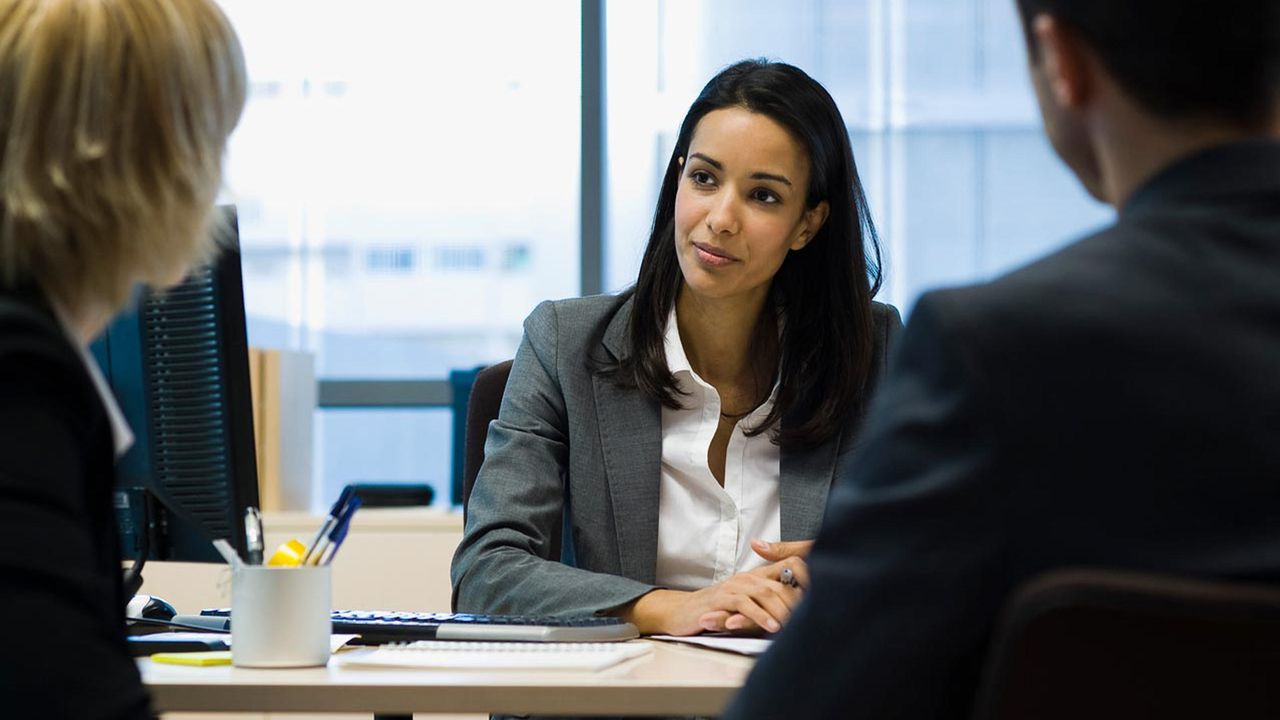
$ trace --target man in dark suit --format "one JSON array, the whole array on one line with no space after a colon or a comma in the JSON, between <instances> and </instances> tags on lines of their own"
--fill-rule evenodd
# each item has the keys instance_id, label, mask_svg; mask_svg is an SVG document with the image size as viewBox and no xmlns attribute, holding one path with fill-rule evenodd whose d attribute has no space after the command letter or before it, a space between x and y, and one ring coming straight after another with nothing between
<instances>
[{"instance_id":1,"label":"man in dark suit","mask_svg":"<svg viewBox=\"0 0 1280 720\"><path fill-rule=\"evenodd\" d=\"M1280 579L1280 62L1280 3L1275 0L1019 0L1043 122L1055 149L1091 193L1119 210L1115 225L1020 270L980 286L929 293L919 301L872 413L866 442L850 476L839 480L810 562L813 584L791 622L760 662L728 714L733 717L961 718L971 711L986 645L999 609L1014 587L1042 571L1062 566L1099 565L1206 577Z\"/></svg>"}]
</instances>

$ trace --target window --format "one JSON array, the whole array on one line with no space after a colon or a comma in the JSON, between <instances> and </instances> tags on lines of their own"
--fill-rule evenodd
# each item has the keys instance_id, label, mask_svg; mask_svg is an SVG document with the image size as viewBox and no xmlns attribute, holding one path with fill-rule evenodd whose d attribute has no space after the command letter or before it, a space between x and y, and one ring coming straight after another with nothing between
<instances>
[{"instance_id":1,"label":"window","mask_svg":"<svg viewBox=\"0 0 1280 720\"><path fill-rule=\"evenodd\" d=\"M327 507L342 486L354 482L401 483L427 484L433 487L437 503L447 503L449 463L451 448L452 413L449 408L376 410L329 409L318 412L315 426L318 434L330 440L319 446L315 464L324 468L324 474L334 492L326 494L317 501Z\"/></svg>"},{"instance_id":2,"label":"window","mask_svg":"<svg viewBox=\"0 0 1280 720\"><path fill-rule=\"evenodd\" d=\"M580 51L580 11L578 3L475 0L463 3L423 3L394 0L222 0L244 46L252 88L245 115L230 144L226 177L231 199L239 208L250 343L312 351L319 379L445 379L450 370L511 358L520 338L522 319L540 299L577 295ZM361 457L368 478L431 479L439 496L448 497L448 433L444 442L377 444L374 437L402 438L406 416L427 429L413 412L362 412L353 424L336 410L316 416L317 472L322 503L355 474L343 458Z\"/></svg>"},{"instance_id":3,"label":"window","mask_svg":"<svg viewBox=\"0 0 1280 720\"><path fill-rule=\"evenodd\" d=\"M321 384L348 381L395 380L427 387L417 408L323 408L316 414L318 503L351 479L427 480L447 499L450 457L447 416L448 373L512 357L520 337L522 318L542 299L573 296L596 267L582 267L579 213L595 207L581 199L604 187L603 287L616 291L634 282L660 182L680 121L702 85L721 67L748 56L794 62L828 87L842 110L885 252L885 286L879 297L904 311L929 287L982 280L1040 256L1109 219L1110 210L1089 200L1043 139L1026 72L1021 29L1013 0L610 0L475 0L463 3L370 0L223 0L245 46L251 81L249 108L230 145L227 181L240 216L251 343L313 351ZM582 110L600 97L581 80L598 58L584 36L605 45L605 141L581 133ZM580 160L604 153L605 176L579 179ZM605 27L583 20L603 4Z\"/></svg>"}]
</instances>

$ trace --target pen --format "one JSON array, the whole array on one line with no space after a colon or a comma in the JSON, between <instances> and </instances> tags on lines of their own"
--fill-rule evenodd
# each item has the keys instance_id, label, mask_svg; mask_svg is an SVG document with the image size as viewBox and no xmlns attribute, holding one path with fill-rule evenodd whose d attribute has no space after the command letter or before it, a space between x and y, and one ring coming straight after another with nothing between
<instances>
[{"instance_id":1,"label":"pen","mask_svg":"<svg viewBox=\"0 0 1280 720\"><path fill-rule=\"evenodd\" d=\"M263 560L263 530L261 514L256 507L250 506L246 510L244 523L246 538L247 563L251 565L261 565Z\"/></svg>"},{"instance_id":2,"label":"pen","mask_svg":"<svg viewBox=\"0 0 1280 720\"><path fill-rule=\"evenodd\" d=\"M345 539L355 511L361 506L362 502L359 496L354 496L348 505L339 523L330 536L330 541L319 564L328 565L333 559Z\"/></svg>"},{"instance_id":3,"label":"pen","mask_svg":"<svg viewBox=\"0 0 1280 720\"><path fill-rule=\"evenodd\" d=\"M312 560L321 549L322 544L338 523L344 508L351 498L354 491L352 486L348 485L342 491L316 535L312 542L308 546L300 565L315 564Z\"/></svg>"},{"instance_id":4,"label":"pen","mask_svg":"<svg viewBox=\"0 0 1280 720\"><path fill-rule=\"evenodd\" d=\"M347 504L337 521L330 530L329 534L324 538L311 556L309 564L318 565L323 563L325 554L339 534L345 535L344 527L361 502L358 496L353 496Z\"/></svg>"}]
</instances>

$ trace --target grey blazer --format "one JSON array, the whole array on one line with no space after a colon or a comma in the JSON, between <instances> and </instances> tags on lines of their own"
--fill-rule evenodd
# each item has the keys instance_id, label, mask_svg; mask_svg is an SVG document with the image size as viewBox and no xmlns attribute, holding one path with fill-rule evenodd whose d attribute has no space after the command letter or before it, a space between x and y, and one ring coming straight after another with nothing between
<instances>
[{"instance_id":1,"label":"grey blazer","mask_svg":"<svg viewBox=\"0 0 1280 720\"><path fill-rule=\"evenodd\" d=\"M582 298L541 303L526 320L524 337L516 354L497 419L490 424L483 462L468 502L467 524L451 568L454 609L463 612L508 613L559 616L596 614L621 606L654 589L657 546L661 446L661 411L659 403L592 372L587 361L593 357L624 358L629 351L628 325L632 303L629 295ZM839 436L810 451L782 451L780 495L781 540L811 539L818 535L832 478L846 475L862 413L860 409ZM890 341L902 325L896 309L874 302L875 340L872 388L884 370ZM572 561L562 563L561 544Z\"/></svg>"}]
</instances>

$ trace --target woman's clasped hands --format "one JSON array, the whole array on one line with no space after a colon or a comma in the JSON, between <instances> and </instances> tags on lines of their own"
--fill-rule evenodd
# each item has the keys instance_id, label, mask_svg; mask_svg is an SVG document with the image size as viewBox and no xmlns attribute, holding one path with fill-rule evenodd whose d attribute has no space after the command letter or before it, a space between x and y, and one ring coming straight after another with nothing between
<instances>
[{"instance_id":1,"label":"woman's clasped hands","mask_svg":"<svg viewBox=\"0 0 1280 720\"><path fill-rule=\"evenodd\" d=\"M731 594L741 589L750 588L753 592L737 596L727 605L710 611L699 617L698 623L702 631L750 634L761 631L778 632L802 597L804 589L810 585L806 559L814 541L768 542L753 539L752 549L770 564L733 576L721 584L705 589L711 591L722 588ZM747 576L754 579L734 582Z\"/></svg>"},{"instance_id":2,"label":"woman's clasped hands","mask_svg":"<svg viewBox=\"0 0 1280 720\"><path fill-rule=\"evenodd\" d=\"M647 634L693 635L703 632L728 632L739 634L773 633L779 631L801 599L810 582L806 559L813 541L769 542L753 540L752 549L770 563L749 571L738 573L717 584L693 592L656 590L640 598L623 616Z\"/></svg>"}]
</instances>

